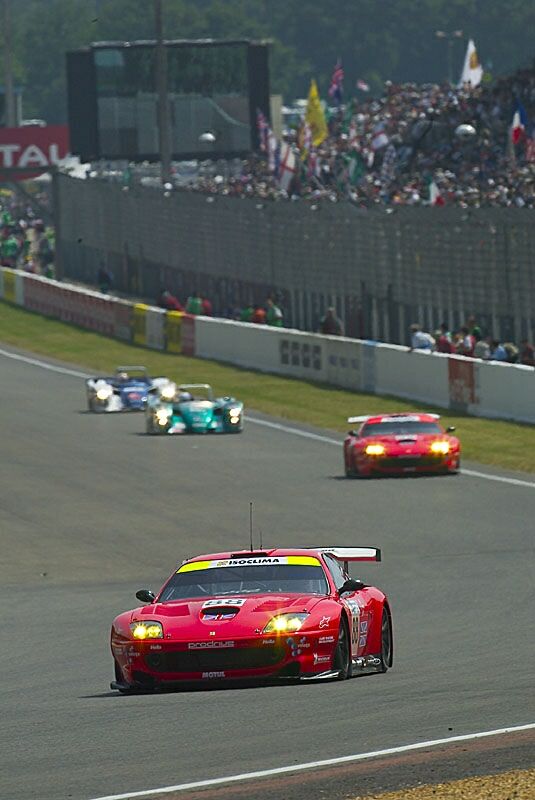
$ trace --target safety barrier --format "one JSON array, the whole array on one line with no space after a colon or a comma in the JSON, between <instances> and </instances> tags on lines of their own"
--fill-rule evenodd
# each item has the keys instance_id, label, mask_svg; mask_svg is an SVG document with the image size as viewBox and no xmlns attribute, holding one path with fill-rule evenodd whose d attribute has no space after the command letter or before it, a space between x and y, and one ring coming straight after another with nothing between
<instances>
[{"instance_id":1,"label":"safety barrier","mask_svg":"<svg viewBox=\"0 0 535 800\"><path fill-rule=\"evenodd\" d=\"M5 268L0 270L0 298L31 310L142 346L224 362L251 369L325 383L355 391L390 395L413 400L433 406L458 410L474 415L535 423L535 369L528 366L479 361L462 357L408 350L404 347L373 342L203 317L195 317L113 297L79 287Z\"/></svg>"}]
</instances>

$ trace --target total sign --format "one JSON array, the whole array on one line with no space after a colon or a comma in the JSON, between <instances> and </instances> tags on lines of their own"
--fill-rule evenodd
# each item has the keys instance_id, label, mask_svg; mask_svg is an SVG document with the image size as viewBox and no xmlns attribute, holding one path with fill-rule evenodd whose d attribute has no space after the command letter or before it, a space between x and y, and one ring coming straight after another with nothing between
<instances>
[{"instance_id":1,"label":"total sign","mask_svg":"<svg viewBox=\"0 0 535 800\"><path fill-rule=\"evenodd\" d=\"M50 166L56 165L68 155L69 149L69 131L68 126L55 125L42 127L36 126L28 126L16 128L0 128L0 177L2 168L10 169L23 170L27 172L17 174L15 179L13 172L9 176L9 180L22 179L40 174Z\"/></svg>"}]
</instances>

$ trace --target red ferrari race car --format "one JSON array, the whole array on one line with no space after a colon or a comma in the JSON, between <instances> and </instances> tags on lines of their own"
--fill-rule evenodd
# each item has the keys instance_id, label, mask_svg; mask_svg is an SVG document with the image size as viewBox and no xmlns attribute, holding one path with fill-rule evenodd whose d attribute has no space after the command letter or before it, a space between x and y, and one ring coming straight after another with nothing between
<instances>
[{"instance_id":1,"label":"red ferrari race car","mask_svg":"<svg viewBox=\"0 0 535 800\"><path fill-rule=\"evenodd\" d=\"M170 577L156 596L147 589L136 592L136 598L148 604L119 615L112 624L111 646L116 676L110 687L123 693L155 690L183 682L252 679L344 679L357 674L386 671L393 663L392 619L388 600L380 590L349 577L349 562L374 562L382 560L380 550L369 547L326 547L301 549L273 549L204 555L185 561Z\"/></svg>"},{"instance_id":2,"label":"red ferrari race car","mask_svg":"<svg viewBox=\"0 0 535 800\"><path fill-rule=\"evenodd\" d=\"M456 429L452 426L444 429L439 422L440 417L436 414L412 413L401 413L372 416L348 417L348 423L360 423L359 428L349 431L344 441L344 459L345 473L347 477L368 476L382 474L417 473L456 473L460 466L460 441L450 434Z\"/></svg>"}]
</instances>

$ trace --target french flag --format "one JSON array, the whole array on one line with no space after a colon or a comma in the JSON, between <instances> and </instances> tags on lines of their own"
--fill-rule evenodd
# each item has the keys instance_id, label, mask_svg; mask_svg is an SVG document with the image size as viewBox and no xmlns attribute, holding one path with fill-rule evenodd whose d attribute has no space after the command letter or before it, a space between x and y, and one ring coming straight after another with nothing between
<instances>
[{"instance_id":1,"label":"french flag","mask_svg":"<svg viewBox=\"0 0 535 800\"><path fill-rule=\"evenodd\" d=\"M514 145L518 144L524 137L528 124L527 114L522 104L517 100L516 108L514 114L510 130L511 132L511 139Z\"/></svg>"},{"instance_id":2,"label":"french flag","mask_svg":"<svg viewBox=\"0 0 535 800\"><path fill-rule=\"evenodd\" d=\"M343 89L344 71L342 65L341 59L338 59L331 78L331 82L328 93L336 105L341 105L343 97Z\"/></svg>"}]
</instances>

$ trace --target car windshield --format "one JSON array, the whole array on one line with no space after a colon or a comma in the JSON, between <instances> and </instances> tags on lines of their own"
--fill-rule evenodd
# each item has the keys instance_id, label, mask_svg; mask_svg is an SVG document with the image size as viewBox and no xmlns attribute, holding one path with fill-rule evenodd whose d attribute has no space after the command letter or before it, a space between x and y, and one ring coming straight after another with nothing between
<instances>
[{"instance_id":1,"label":"car windshield","mask_svg":"<svg viewBox=\"0 0 535 800\"><path fill-rule=\"evenodd\" d=\"M253 593L271 593L328 594L329 588L323 569L318 562L318 566L285 564L247 565L215 567L175 573L164 589L159 602L190 598L207 598L207 597Z\"/></svg>"},{"instance_id":2,"label":"car windshield","mask_svg":"<svg viewBox=\"0 0 535 800\"><path fill-rule=\"evenodd\" d=\"M382 422L364 425L360 433L362 437L380 436L402 434L443 434L442 429L437 423L424 421L384 421Z\"/></svg>"}]
</instances>

